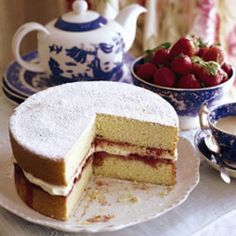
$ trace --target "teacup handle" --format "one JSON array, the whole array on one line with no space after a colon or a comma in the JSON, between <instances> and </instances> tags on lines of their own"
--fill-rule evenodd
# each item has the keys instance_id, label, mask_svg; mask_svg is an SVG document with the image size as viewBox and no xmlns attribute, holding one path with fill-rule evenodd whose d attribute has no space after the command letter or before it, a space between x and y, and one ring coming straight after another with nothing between
<instances>
[{"instance_id":1,"label":"teacup handle","mask_svg":"<svg viewBox=\"0 0 236 236\"><path fill-rule=\"evenodd\" d=\"M34 30L40 31L46 34L47 36L49 33L49 31L42 25L34 22L30 22L21 26L15 33L13 37L12 44L13 56L14 54L15 58L20 65L26 69L35 72L42 72L46 70L41 66L40 62L39 64L37 64L31 63L24 60L22 58L20 55L20 47L22 40L25 36L27 34L32 31L36 31Z\"/></svg>"},{"instance_id":2,"label":"teacup handle","mask_svg":"<svg viewBox=\"0 0 236 236\"><path fill-rule=\"evenodd\" d=\"M208 129L210 128L209 125L207 118L207 117L209 113L209 111L206 105L205 104L201 106L199 113L199 120L201 129Z\"/></svg>"}]
</instances>

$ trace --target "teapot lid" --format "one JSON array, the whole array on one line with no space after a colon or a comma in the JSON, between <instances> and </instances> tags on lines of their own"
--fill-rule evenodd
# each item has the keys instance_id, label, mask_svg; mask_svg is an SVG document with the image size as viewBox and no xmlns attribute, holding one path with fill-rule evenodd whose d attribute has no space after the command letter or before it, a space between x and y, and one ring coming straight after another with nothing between
<instances>
[{"instance_id":1,"label":"teapot lid","mask_svg":"<svg viewBox=\"0 0 236 236\"><path fill-rule=\"evenodd\" d=\"M107 24L107 20L96 12L87 10L88 9L88 5L86 1L84 0L75 0L72 6L73 10L73 11L68 13L57 19L54 26L59 29L64 31L73 32L84 32L94 30L99 28L106 24Z\"/></svg>"}]
</instances>

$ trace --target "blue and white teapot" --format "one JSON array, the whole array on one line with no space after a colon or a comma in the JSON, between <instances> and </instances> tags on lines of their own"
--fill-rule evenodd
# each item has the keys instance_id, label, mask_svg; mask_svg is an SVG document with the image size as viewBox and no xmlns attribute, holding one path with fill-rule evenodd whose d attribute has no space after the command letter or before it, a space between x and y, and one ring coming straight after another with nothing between
<instances>
[{"instance_id":1,"label":"blue and white teapot","mask_svg":"<svg viewBox=\"0 0 236 236\"><path fill-rule=\"evenodd\" d=\"M124 53L128 51L134 40L136 29L136 22L139 15L147 10L145 8L137 4L130 5L123 9L118 16L115 21L109 21L95 12L87 10L88 8L87 2L83 0L76 0L73 4L73 11L66 14L50 22L45 26L32 22L24 24L18 29L13 38L12 44L14 56L20 65L29 71L38 72L44 72L56 78L59 78L65 82L85 80L109 80L115 77L118 79L122 74L123 59ZM38 49L40 64L35 64L25 61L20 55L20 44L25 35L34 30L38 31Z\"/></svg>"}]
</instances>

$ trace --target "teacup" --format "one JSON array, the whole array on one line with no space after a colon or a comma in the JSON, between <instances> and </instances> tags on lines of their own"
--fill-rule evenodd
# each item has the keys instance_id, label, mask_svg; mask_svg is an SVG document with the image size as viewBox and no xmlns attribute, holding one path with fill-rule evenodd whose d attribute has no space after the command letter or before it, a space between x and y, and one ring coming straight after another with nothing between
<instances>
[{"instance_id":1,"label":"teacup","mask_svg":"<svg viewBox=\"0 0 236 236\"><path fill-rule=\"evenodd\" d=\"M200 115L200 119L201 127L205 129L210 129L211 132L218 144L223 158L227 163L236 165L236 103L228 103L222 105L216 106L210 110L206 109L206 106L201 109Z\"/></svg>"}]
</instances>

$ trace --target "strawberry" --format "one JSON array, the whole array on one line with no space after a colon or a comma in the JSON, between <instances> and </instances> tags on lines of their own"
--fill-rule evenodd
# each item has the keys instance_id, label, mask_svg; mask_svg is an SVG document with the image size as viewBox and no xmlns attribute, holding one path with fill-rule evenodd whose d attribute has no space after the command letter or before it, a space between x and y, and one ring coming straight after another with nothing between
<instances>
[{"instance_id":1,"label":"strawberry","mask_svg":"<svg viewBox=\"0 0 236 236\"><path fill-rule=\"evenodd\" d=\"M176 86L178 88L199 88L201 87L200 83L196 77L194 76L196 75L191 74L187 74L182 77L177 81Z\"/></svg>"},{"instance_id":2,"label":"strawberry","mask_svg":"<svg viewBox=\"0 0 236 236\"><path fill-rule=\"evenodd\" d=\"M169 49L164 48L160 48L160 49L156 51L153 57L152 63L153 62L156 66L165 65L163 66L168 66L170 62Z\"/></svg>"},{"instance_id":3,"label":"strawberry","mask_svg":"<svg viewBox=\"0 0 236 236\"><path fill-rule=\"evenodd\" d=\"M227 74L223 71L218 63L213 61L206 62L202 59L200 57L194 56L193 58L192 56L193 68L193 72L195 76L199 79L208 87L214 86L219 84L223 82L224 79L226 79Z\"/></svg>"},{"instance_id":4,"label":"strawberry","mask_svg":"<svg viewBox=\"0 0 236 236\"><path fill-rule=\"evenodd\" d=\"M223 79L221 83L222 83L226 82L229 78L229 76L222 70L223 71L222 76L223 74Z\"/></svg>"},{"instance_id":5,"label":"strawberry","mask_svg":"<svg viewBox=\"0 0 236 236\"><path fill-rule=\"evenodd\" d=\"M192 41L186 37L182 37L174 44L170 50L170 56L172 59L177 56L181 54L188 55L190 57L194 55L195 53L195 47Z\"/></svg>"},{"instance_id":6,"label":"strawberry","mask_svg":"<svg viewBox=\"0 0 236 236\"><path fill-rule=\"evenodd\" d=\"M196 52L195 51L196 56L202 57L207 49L208 49L208 44L202 40L202 38L194 36L192 36L192 40L195 46Z\"/></svg>"},{"instance_id":7,"label":"strawberry","mask_svg":"<svg viewBox=\"0 0 236 236\"><path fill-rule=\"evenodd\" d=\"M225 57L223 49L219 46L213 45L209 47L204 53L202 57L205 61L214 61L220 64L221 66L224 63Z\"/></svg>"},{"instance_id":8,"label":"strawberry","mask_svg":"<svg viewBox=\"0 0 236 236\"><path fill-rule=\"evenodd\" d=\"M169 54L169 49L171 45L169 42L165 42L152 49L149 49L145 51L146 57L144 58L145 62L153 62L155 64L159 64L160 61L160 64L164 65L165 63L166 54ZM160 55L155 56L158 51L161 51L158 54L160 53ZM157 58L156 60L155 58L156 56ZM163 57L165 58L162 58ZM157 60L157 63L156 61Z\"/></svg>"},{"instance_id":9,"label":"strawberry","mask_svg":"<svg viewBox=\"0 0 236 236\"><path fill-rule=\"evenodd\" d=\"M154 74L155 74L156 70L157 70L156 66L152 63L148 62L145 63L137 66L136 72L137 76L138 76L146 81L151 82Z\"/></svg>"},{"instance_id":10,"label":"strawberry","mask_svg":"<svg viewBox=\"0 0 236 236\"><path fill-rule=\"evenodd\" d=\"M194 56L191 58L192 62L192 72L198 79L204 69L203 67L205 64L206 63L202 60L203 59L197 56Z\"/></svg>"},{"instance_id":11,"label":"strawberry","mask_svg":"<svg viewBox=\"0 0 236 236\"><path fill-rule=\"evenodd\" d=\"M181 54L180 55L174 58L171 63L171 69L176 73L180 75L185 75L191 73L192 69L192 62L189 56Z\"/></svg>"},{"instance_id":12,"label":"strawberry","mask_svg":"<svg viewBox=\"0 0 236 236\"><path fill-rule=\"evenodd\" d=\"M232 73L232 69L230 65L224 62L222 66L221 67L226 73L228 76L229 77L230 77Z\"/></svg>"},{"instance_id":13,"label":"strawberry","mask_svg":"<svg viewBox=\"0 0 236 236\"><path fill-rule=\"evenodd\" d=\"M199 74L199 76L200 80L204 82L204 84L208 87L214 86L219 84L224 81L223 80L226 74L220 67L220 66L218 63L211 61L207 63L203 66L203 68Z\"/></svg>"},{"instance_id":14,"label":"strawberry","mask_svg":"<svg viewBox=\"0 0 236 236\"><path fill-rule=\"evenodd\" d=\"M175 83L176 79L175 75L170 68L166 67L161 67L163 68L158 69L154 75L153 79L153 83L157 85L168 87L173 87Z\"/></svg>"},{"instance_id":15,"label":"strawberry","mask_svg":"<svg viewBox=\"0 0 236 236\"><path fill-rule=\"evenodd\" d=\"M203 56L208 49L207 47L202 47L201 49L200 47L196 54L198 56L202 58L203 58Z\"/></svg>"}]
</instances>

